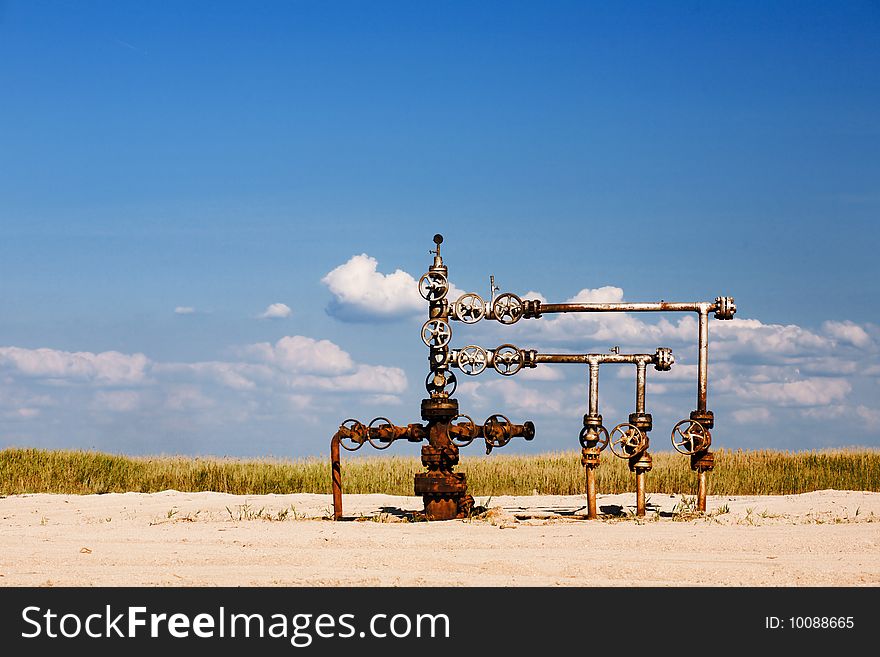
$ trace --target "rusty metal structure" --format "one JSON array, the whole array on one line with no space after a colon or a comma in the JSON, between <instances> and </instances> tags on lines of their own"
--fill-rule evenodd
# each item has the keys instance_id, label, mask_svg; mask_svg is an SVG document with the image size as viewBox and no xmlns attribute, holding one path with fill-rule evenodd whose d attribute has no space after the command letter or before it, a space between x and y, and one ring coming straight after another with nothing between
<instances>
[{"instance_id":1,"label":"rusty metal structure","mask_svg":"<svg viewBox=\"0 0 880 657\"><path fill-rule=\"evenodd\" d=\"M710 450L714 416L707 406L708 372L708 313L721 320L731 319L737 310L732 297L717 297L714 302L676 303L576 303L554 304L521 298L511 293L497 294L494 277L490 277L490 299L486 303L477 293L464 293L451 304L447 297L450 288L448 271L440 252L443 236L434 235L433 263L418 282L419 293L428 303L428 318L421 328L421 339L429 350L429 371L425 384L429 397L421 401L421 423L399 426L380 416L366 425L354 419L345 420L331 439L331 458L334 519L342 519L342 488L340 448L355 452L367 443L377 449L385 449L398 439L421 444L421 460L427 471L415 474L414 492L423 497L425 517L433 521L465 517L473 507L473 498L468 494L465 474L452 471L459 461L459 450L481 437L489 454L495 447L502 447L515 437L533 440L536 429L531 421L515 424L502 414L491 414L480 426L459 411L458 401L452 397L458 384L453 369L474 377L490 368L504 376L513 376L525 368L534 368L541 364L580 364L588 366L588 406L579 435L586 482L588 519L597 519L595 470L599 467L601 452L608 446L614 455L625 460L636 477L636 516L645 515L645 474L652 469L648 435L654 422L645 407L647 365L659 371L668 371L675 362L671 350L660 346L651 354L621 354L616 346L607 354L547 354L506 343L492 350L472 344L459 349L450 347L453 321L470 324L489 319L507 325L556 313L637 312L696 312L698 316L698 353L697 408L674 426L671 436L674 450L690 457L691 468L698 473L698 510L706 511L706 473L714 468L714 456ZM636 410L609 432L604 426L598 403L599 366L605 364L631 364L636 366Z\"/></svg>"}]
</instances>

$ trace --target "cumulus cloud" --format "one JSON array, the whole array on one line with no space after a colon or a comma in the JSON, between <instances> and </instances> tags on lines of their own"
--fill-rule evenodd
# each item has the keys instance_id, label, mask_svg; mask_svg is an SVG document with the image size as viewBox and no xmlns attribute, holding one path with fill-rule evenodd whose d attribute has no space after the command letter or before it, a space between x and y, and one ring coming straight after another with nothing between
<instances>
[{"instance_id":1,"label":"cumulus cloud","mask_svg":"<svg viewBox=\"0 0 880 657\"><path fill-rule=\"evenodd\" d=\"M769 409L762 407L753 407L749 408L745 408L734 411L732 414L734 421L739 424L748 424L764 422L770 420L771 416Z\"/></svg>"},{"instance_id":2,"label":"cumulus cloud","mask_svg":"<svg viewBox=\"0 0 880 657\"><path fill-rule=\"evenodd\" d=\"M178 306L174 308L174 313L180 315L186 315L193 314L196 312L194 307L188 306Z\"/></svg>"},{"instance_id":3,"label":"cumulus cloud","mask_svg":"<svg viewBox=\"0 0 880 657\"><path fill-rule=\"evenodd\" d=\"M99 384L116 385L139 383L144 381L149 361L144 354L124 354L114 351L98 353L86 352L69 352L47 348L29 349L14 347L0 347L0 368L8 368L27 377L38 379L65 381L69 380L82 381L92 381Z\"/></svg>"},{"instance_id":4,"label":"cumulus cloud","mask_svg":"<svg viewBox=\"0 0 880 657\"><path fill-rule=\"evenodd\" d=\"M880 409L866 407L868 406L860 405L856 407L856 414L867 424L870 429L875 429L880 428Z\"/></svg>"},{"instance_id":5,"label":"cumulus cloud","mask_svg":"<svg viewBox=\"0 0 880 657\"><path fill-rule=\"evenodd\" d=\"M378 260L366 254L352 256L346 263L337 267L323 277L322 282L328 287L334 298L327 308L327 312L340 320L351 321L390 320L425 311L426 303L419 294L417 281L408 273L399 268L390 274L383 274L378 271Z\"/></svg>"},{"instance_id":6,"label":"cumulus cloud","mask_svg":"<svg viewBox=\"0 0 880 657\"><path fill-rule=\"evenodd\" d=\"M861 327L850 321L839 322L835 321L825 321L822 326L825 333L840 342L847 343L859 348L865 349L873 345L873 341L866 331Z\"/></svg>"},{"instance_id":7,"label":"cumulus cloud","mask_svg":"<svg viewBox=\"0 0 880 657\"><path fill-rule=\"evenodd\" d=\"M118 390L100 390L95 393L92 407L96 410L107 410L115 412L128 412L137 409L141 402L141 396L139 392L130 390L126 390L122 391Z\"/></svg>"},{"instance_id":8,"label":"cumulus cloud","mask_svg":"<svg viewBox=\"0 0 880 657\"><path fill-rule=\"evenodd\" d=\"M285 372L298 373L306 373L331 376L353 372L356 366L350 355L330 340L320 340L298 335L296 336L286 336L278 340L274 345L269 343L257 343L245 348L244 353L253 356L258 360L272 365Z\"/></svg>"},{"instance_id":9,"label":"cumulus cloud","mask_svg":"<svg viewBox=\"0 0 880 657\"><path fill-rule=\"evenodd\" d=\"M324 276L321 280L334 296L327 308L328 314L340 320L350 322L391 321L419 314L426 314L427 302L419 295L417 279L399 268L392 273L386 275L378 271L378 261L365 253L353 256L345 263L340 265ZM451 284L446 297L453 301L461 295L462 291Z\"/></svg>"},{"instance_id":10,"label":"cumulus cloud","mask_svg":"<svg viewBox=\"0 0 880 657\"><path fill-rule=\"evenodd\" d=\"M804 407L829 405L833 403L842 401L853 388L847 380L840 378L816 377L793 381L774 381L757 383L751 382L732 382L728 379L726 383L741 399L776 404L780 406L791 406Z\"/></svg>"},{"instance_id":11,"label":"cumulus cloud","mask_svg":"<svg viewBox=\"0 0 880 657\"><path fill-rule=\"evenodd\" d=\"M283 303L273 303L268 306L265 311L257 317L261 319L280 319L289 317L291 315L292 311L290 307Z\"/></svg>"}]
</instances>

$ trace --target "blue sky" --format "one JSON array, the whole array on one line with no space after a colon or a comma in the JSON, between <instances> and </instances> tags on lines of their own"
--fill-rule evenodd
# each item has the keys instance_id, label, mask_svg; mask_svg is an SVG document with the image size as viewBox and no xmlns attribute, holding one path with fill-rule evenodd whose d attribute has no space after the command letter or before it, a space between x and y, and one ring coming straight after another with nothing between
<instances>
[{"instance_id":1,"label":"blue sky","mask_svg":"<svg viewBox=\"0 0 880 657\"><path fill-rule=\"evenodd\" d=\"M355 2L169 3L12 1L0 5L0 446L83 448L130 454L172 453L286 457L323 454L340 420L384 415L401 424L417 421L428 361L418 333L426 312L408 285L427 269L433 233L445 234L444 255L455 287L487 296L490 273L503 290L559 302L571 299L710 301L720 294L737 298L736 321L710 323L709 407L716 413L715 445L726 447L796 449L880 444L880 297L877 260L880 171L880 6L871 2L827 3ZM651 449L668 449L671 426L694 408L695 317L674 315L544 318L511 326L454 327L453 345L513 343L542 351L647 352L669 345L678 361L670 373L649 372L647 402L655 420ZM586 370L544 366L515 377L458 377L462 411L480 420L494 412L536 421L537 439L505 448L511 451L574 449L586 403ZM600 409L611 427L633 410L633 371L607 366L601 370Z\"/></svg>"}]
</instances>

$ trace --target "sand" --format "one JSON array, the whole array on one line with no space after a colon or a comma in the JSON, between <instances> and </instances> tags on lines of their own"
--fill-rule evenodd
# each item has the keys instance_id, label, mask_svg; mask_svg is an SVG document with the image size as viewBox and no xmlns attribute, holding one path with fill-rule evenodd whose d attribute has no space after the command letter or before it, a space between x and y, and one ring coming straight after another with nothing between
<instances>
[{"instance_id":1,"label":"sand","mask_svg":"<svg viewBox=\"0 0 880 657\"><path fill-rule=\"evenodd\" d=\"M880 586L880 493L825 490L798 495L776 496L709 496L706 515L690 514L688 500L679 495L649 494L647 515L642 519L633 517L634 494L599 495L599 508L610 515L594 522L585 519L584 496L505 496L475 501L490 510L477 518L439 522L411 522L406 513L421 509L421 498L383 495L345 495L346 522L330 522L331 496L306 494L247 496L172 491L78 496L41 494L0 497L0 586L570 586Z\"/></svg>"}]
</instances>

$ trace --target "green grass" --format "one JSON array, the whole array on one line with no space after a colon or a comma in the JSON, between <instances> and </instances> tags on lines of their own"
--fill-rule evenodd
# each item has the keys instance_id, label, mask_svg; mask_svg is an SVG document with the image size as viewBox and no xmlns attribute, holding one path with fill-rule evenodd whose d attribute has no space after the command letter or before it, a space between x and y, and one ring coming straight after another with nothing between
<instances>
[{"instance_id":1,"label":"green grass","mask_svg":"<svg viewBox=\"0 0 880 657\"><path fill-rule=\"evenodd\" d=\"M329 459L274 460L217 458L157 457L133 457L86 451L11 449L0 450L0 495L31 493L97 494L111 492L212 491L236 494L330 493ZM709 493L722 495L745 494L792 494L825 489L880 491L880 450L848 449L804 452L717 450L715 470L709 473ZM469 491L474 495L580 494L585 491L584 472L578 451L525 455L464 456L456 471L467 472ZM413 495L413 473L423 470L418 456L342 457L343 492ZM647 492L681 494L696 492L696 474L689 469L689 459L675 453L659 452L653 455L654 469L647 474ZM596 475L599 493L634 492L635 480L626 463L604 452Z\"/></svg>"}]
</instances>

